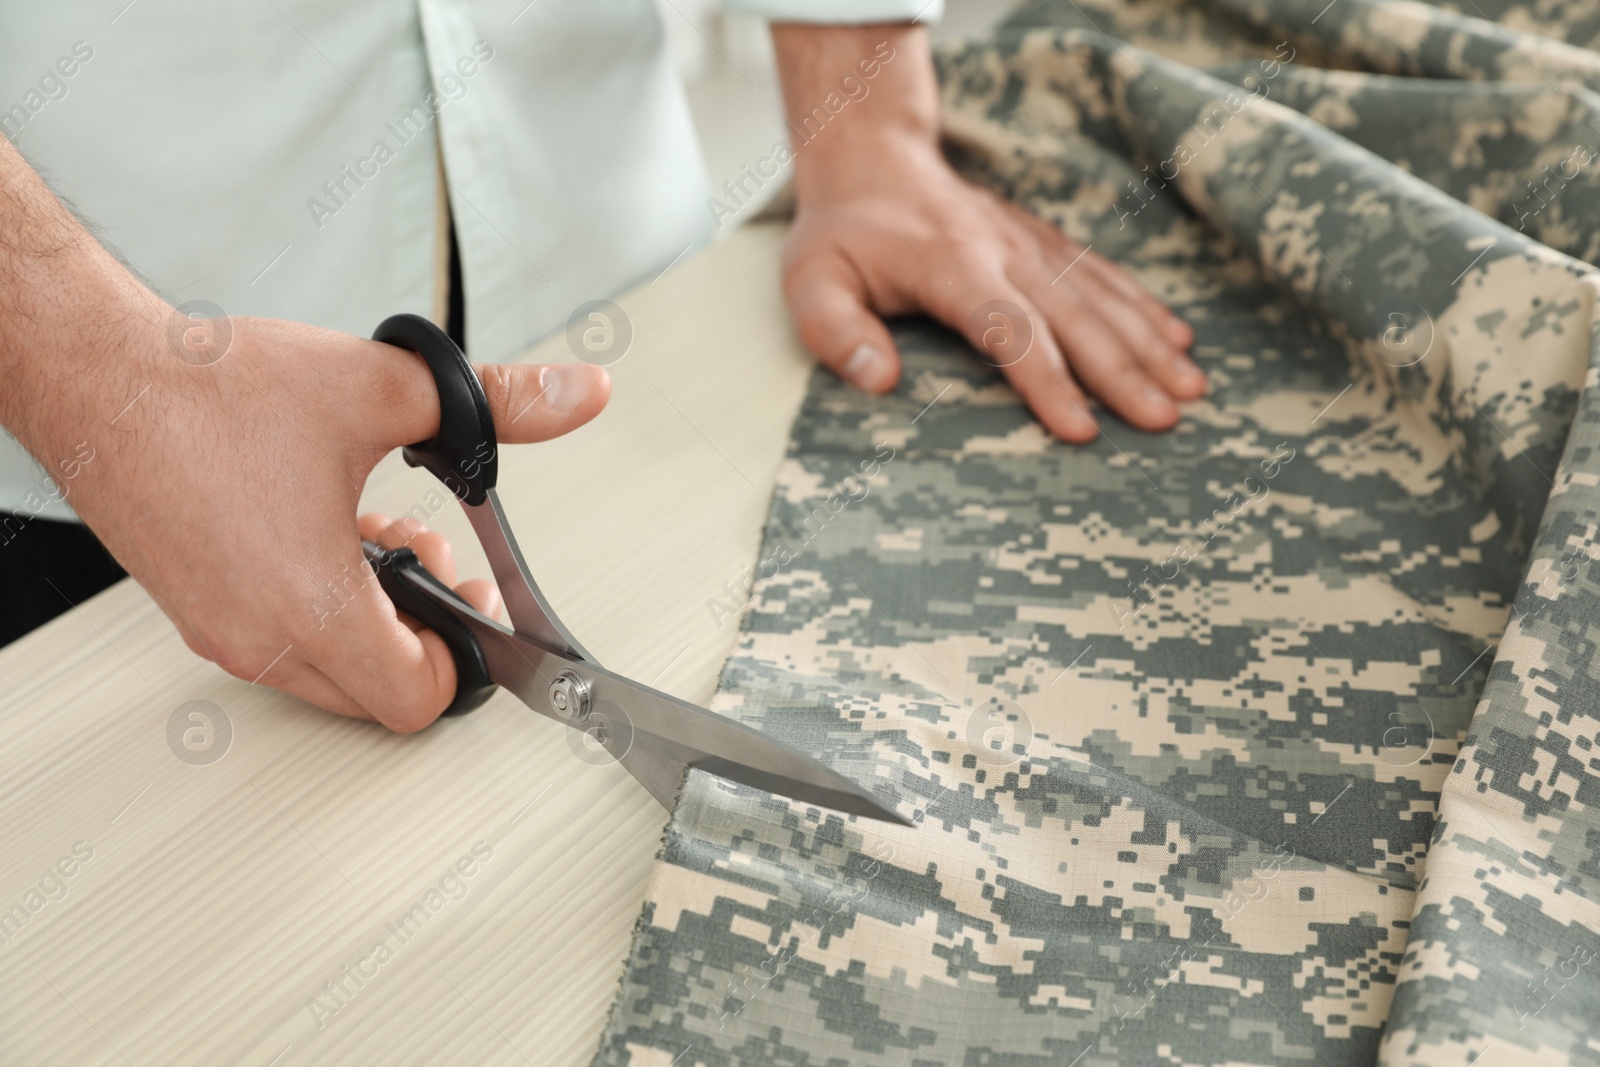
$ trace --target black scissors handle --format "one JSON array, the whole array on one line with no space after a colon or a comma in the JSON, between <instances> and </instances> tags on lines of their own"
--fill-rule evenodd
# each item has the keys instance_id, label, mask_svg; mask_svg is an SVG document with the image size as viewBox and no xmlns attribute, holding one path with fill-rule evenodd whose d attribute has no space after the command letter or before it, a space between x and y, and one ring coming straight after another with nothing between
<instances>
[{"instance_id":1,"label":"black scissors handle","mask_svg":"<svg viewBox=\"0 0 1600 1067\"><path fill-rule=\"evenodd\" d=\"M483 504L497 477L497 446L492 414L480 380L459 347L438 326L415 314L399 314L382 321L372 339L414 351L427 363L440 397L440 429L434 437L402 449L407 464L428 470L465 504ZM365 541L362 548L382 587L397 608L435 631L450 649L457 673L457 693L443 715L461 715L482 705L496 688L478 638L445 606L451 603L471 608L460 596L428 571L410 548L388 550Z\"/></svg>"},{"instance_id":2,"label":"black scissors handle","mask_svg":"<svg viewBox=\"0 0 1600 1067\"><path fill-rule=\"evenodd\" d=\"M413 351L423 358L432 374L440 399L440 429L433 438L403 448L403 457L409 465L430 471L466 505L482 504L497 478L497 442L492 413L481 382L463 352L440 327L416 314L396 314L382 321L373 334L373 340Z\"/></svg>"},{"instance_id":3,"label":"black scissors handle","mask_svg":"<svg viewBox=\"0 0 1600 1067\"><path fill-rule=\"evenodd\" d=\"M457 675L456 694L442 714L448 716L465 714L484 704L498 686L492 679L482 647L475 635L445 606L448 602L472 610L467 602L424 567L411 548L386 549L364 540L363 550L384 591L399 610L413 617L439 635L451 652Z\"/></svg>"}]
</instances>

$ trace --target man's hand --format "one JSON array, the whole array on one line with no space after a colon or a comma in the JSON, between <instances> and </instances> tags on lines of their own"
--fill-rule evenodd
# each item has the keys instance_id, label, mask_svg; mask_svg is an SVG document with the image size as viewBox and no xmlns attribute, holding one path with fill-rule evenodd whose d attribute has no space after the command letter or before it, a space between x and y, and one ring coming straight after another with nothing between
<instances>
[{"instance_id":1,"label":"man's hand","mask_svg":"<svg viewBox=\"0 0 1600 1067\"><path fill-rule=\"evenodd\" d=\"M173 621L190 648L239 678L283 689L339 714L375 719L398 731L418 730L434 720L453 697L456 671L441 638L400 618L364 562L359 543L363 535L391 547L408 542L443 581L455 582L448 545L436 534L356 513L361 487L375 464L390 450L431 437L438 429L439 403L431 375L419 356L342 333L287 322L245 318L189 323L132 277L73 220L8 144L0 140L0 419L50 471L85 442L94 454L71 478L69 503ZM610 379L602 368L579 365L479 367L501 444L546 440L578 427L599 413L609 397ZM498 597L488 582L468 582L460 590L482 610L497 611Z\"/></svg>"},{"instance_id":2,"label":"man's hand","mask_svg":"<svg viewBox=\"0 0 1600 1067\"><path fill-rule=\"evenodd\" d=\"M925 30L905 24L850 27L779 24L772 28L794 148L797 213L785 256L784 288L802 338L817 358L852 384L875 393L892 389L901 373L899 355L880 317L925 311L963 334L997 363L1047 429L1065 441L1088 442L1098 431L1085 390L1133 425L1146 430L1167 430L1178 420L1177 402L1204 394L1206 379L1187 354L1193 330L1117 266L1077 244L1044 221L959 177L940 153L937 89Z\"/></svg>"}]
</instances>

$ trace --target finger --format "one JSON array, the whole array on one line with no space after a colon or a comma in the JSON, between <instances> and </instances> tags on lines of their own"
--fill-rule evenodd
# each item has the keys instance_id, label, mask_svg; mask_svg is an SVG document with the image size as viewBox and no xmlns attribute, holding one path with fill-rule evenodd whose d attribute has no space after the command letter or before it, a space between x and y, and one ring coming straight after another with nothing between
<instances>
[{"instance_id":1,"label":"finger","mask_svg":"<svg viewBox=\"0 0 1600 1067\"><path fill-rule=\"evenodd\" d=\"M441 637L396 610L377 581L366 581L355 590L353 598L318 632L307 651L305 669L316 674L296 673L281 686L335 712L353 717L374 719L397 731L410 732L430 724L454 697L455 664ZM359 517L357 527L360 538L388 548L410 547L429 570L447 584L455 581L453 554L444 536L411 519L392 522L384 513L369 513ZM481 588L492 583L482 582L474 585L469 601L481 609L486 604L498 610L498 595Z\"/></svg>"},{"instance_id":2,"label":"finger","mask_svg":"<svg viewBox=\"0 0 1600 1067\"><path fill-rule=\"evenodd\" d=\"M398 732L414 732L433 722L454 697L457 675L451 655L442 638L430 630L409 628L377 581L363 582L349 601L310 640L305 660L326 675L329 681L350 698L350 705L341 709L344 713L369 716Z\"/></svg>"},{"instance_id":3,"label":"finger","mask_svg":"<svg viewBox=\"0 0 1600 1067\"><path fill-rule=\"evenodd\" d=\"M1033 233L1047 253L1046 259L1059 258L1059 264L1050 268L1053 281L1080 270L1095 277L1142 311L1166 342L1185 352L1192 343L1194 333L1189 325L1125 270L1091 249L1068 237L1055 225L1011 201L996 197L996 202L1013 219Z\"/></svg>"},{"instance_id":4,"label":"finger","mask_svg":"<svg viewBox=\"0 0 1600 1067\"><path fill-rule=\"evenodd\" d=\"M1143 310L1152 322L1158 323L1164 338L1181 351L1187 351L1193 343L1193 329L1186 321L1158 298L1122 267L1097 253L1090 251L1084 256L1083 265L1100 280L1121 294L1126 299Z\"/></svg>"},{"instance_id":5,"label":"finger","mask_svg":"<svg viewBox=\"0 0 1600 1067\"><path fill-rule=\"evenodd\" d=\"M1203 395L1206 385L1204 377L1187 357L1163 337L1148 316L1120 293L1087 271L1072 277L1049 280L1045 275L1048 269L1041 263L1037 269L1021 269L1023 288L1041 305L1055 330L1063 328L1062 316L1076 314L1078 308L1088 308L1100 317L1120 339L1124 348L1172 400L1188 400ZM1165 417L1165 405L1150 406L1149 416L1157 419Z\"/></svg>"},{"instance_id":6,"label":"finger","mask_svg":"<svg viewBox=\"0 0 1600 1067\"><path fill-rule=\"evenodd\" d=\"M232 675L253 684L262 684L283 691L324 709L346 716L371 719L348 695L303 659L304 649L291 644L270 660L264 652L261 657L266 662L244 660L233 661L221 656L202 633L179 615L169 613L188 648L198 656L221 665Z\"/></svg>"},{"instance_id":7,"label":"finger","mask_svg":"<svg viewBox=\"0 0 1600 1067\"><path fill-rule=\"evenodd\" d=\"M419 532L425 529L419 520L404 517L398 523L391 523L388 516L378 513L370 513L358 517L358 530L363 541L370 541L386 549L408 547L412 530ZM418 632L425 627L408 614L400 613L401 622L414 632Z\"/></svg>"},{"instance_id":8,"label":"finger","mask_svg":"<svg viewBox=\"0 0 1600 1067\"><path fill-rule=\"evenodd\" d=\"M1040 244L1042 269L1049 275L1050 287L1076 286L1102 314L1149 373L1174 399L1187 400L1203 396L1207 386L1204 374L1187 354L1193 340L1193 329L1130 274L1093 250L1065 237L1055 226L1009 201L1000 201L1002 208L1036 237ZM1035 292L1040 304L1048 309L1052 302Z\"/></svg>"},{"instance_id":9,"label":"finger","mask_svg":"<svg viewBox=\"0 0 1600 1067\"><path fill-rule=\"evenodd\" d=\"M444 535L427 527L415 519L403 519L386 527L379 534L377 542L385 548L409 547L417 556L420 563L441 582L452 587L457 583L457 572L451 547Z\"/></svg>"},{"instance_id":10,"label":"finger","mask_svg":"<svg viewBox=\"0 0 1600 1067\"><path fill-rule=\"evenodd\" d=\"M1117 292L1086 271L1068 280L1073 262L1047 278L1054 265L1046 259L1058 254L1045 249L1065 250L1060 232L1015 205L1003 205L1006 216L1027 229L1039 241L1037 257L1023 257L1013 268L1015 280L1040 306L1074 373L1100 400L1134 426L1151 431L1169 429L1179 418L1172 392L1152 368L1183 382L1186 390L1194 386L1173 368L1177 350ZM1077 257L1092 255L1084 248Z\"/></svg>"},{"instance_id":11,"label":"finger","mask_svg":"<svg viewBox=\"0 0 1600 1067\"><path fill-rule=\"evenodd\" d=\"M373 512L358 516L358 532L362 540L373 542L386 549L411 548L425 567L446 584L454 585L457 576L451 545L443 535L430 529L419 519L407 515L392 522L386 514Z\"/></svg>"},{"instance_id":12,"label":"finger","mask_svg":"<svg viewBox=\"0 0 1600 1067\"><path fill-rule=\"evenodd\" d=\"M581 362L565 364L475 364L493 417L499 443L524 443L548 440L574 430L594 418L610 399L611 379L606 369ZM426 440L438 433L440 412L437 385L423 360L413 353L388 345L366 342L368 380L372 383L375 408L383 413L382 423L375 428L367 421L355 428L369 441L375 432L381 444L391 448Z\"/></svg>"},{"instance_id":13,"label":"finger","mask_svg":"<svg viewBox=\"0 0 1600 1067\"><path fill-rule=\"evenodd\" d=\"M816 358L850 384L871 393L882 393L894 388L901 370L898 350L882 320L868 308L866 289L854 267L839 256L822 256L802 262L787 272L784 279L785 295L803 342Z\"/></svg>"},{"instance_id":14,"label":"finger","mask_svg":"<svg viewBox=\"0 0 1600 1067\"><path fill-rule=\"evenodd\" d=\"M549 440L574 430L591 420L606 406L611 392L611 377L604 368L580 362L548 365L478 364L477 369L494 417L496 433L500 443L525 443Z\"/></svg>"},{"instance_id":15,"label":"finger","mask_svg":"<svg viewBox=\"0 0 1600 1067\"><path fill-rule=\"evenodd\" d=\"M920 297L923 307L947 325L963 333L970 344L1000 368L1047 429L1061 439L1078 444L1093 440L1099 431L1087 399L1067 365L1046 318L1026 296L1004 278L970 270L954 277L950 283L929 282Z\"/></svg>"},{"instance_id":16,"label":"finger","mask_svg":"<svg viewBox=\"0 0 1600 1067\"><path fill-rule=\"evenodd\" d=\"M1074 283L1118 332L1149 374L1176 400L1192 400L1204 395L1207 385L1205 376L1184 350L1164 337L1147 312L1099 278L1086 274Z\"/></svg>"},{"instance_id":17,"label":"finger","mask_svg":"<svg viewBox=\"0 0 1600 1067\"><path fill-rule=\"evenodd\" d=\"M1130 351L1144 361L1147 368L1167 366L1177 352L1146 313L1118 291L1103 282L1087 269L1074 276L1050 273L1046 262L1042 258L1035 267L1020 266L1018 280L1049 315L1053 305L1064 300L1073 304L1083 303L1094 309ZM1068 295L1074 291L1081 299L1073 302Z\"/></svg>"},{"instance_id":18,"label":"finger","mask_svg":"<svg viewBox=\"0 0 1600 1067\"><path fill-rule=\"evenodd\" d=\"M1035 415L1057 437L1070 443L1083 444L1094 440L1100 432L1098 422L1092 413L1091 401L1077 378L1068 367L1043 315L1031 309L1035 322L1037 358L1025 358L1005 368L1004 373Z\"/></svg>"},{"instance_id":19,"label":"finger","mask_svg":"<svg viewBox=\"0 0 1600 1067\"><path fill-rule=\"evenodd\" d=\"M321 671L309 663L287 657L273 665L263 677L262 682L326 710L345 717L372 721L373 717Z\"/></svg>"},{"instance_id":20,"label":"finger","mask_svg":"<svg viewBox=\"0 0 1600 1067\"><path fill-rule=\"evenodd\" d=\"M383 532L393 523L387 514L379 512L370 512L358 516L357 525L359 534L362 540L379 543Z\"/></svg>"},{"instance_id":21,"label":"finger","mask_svg":"<svg viewBox=\"0 0 1600 1067\"><path fill-rule=\"evenodd\" d=\"M1172 397L1145 369L1134 350L1119 335L1100 309L1075 288L1062 289L1046 308L1045 317L1058 340L1074 373L1088 390L1129 423L1143 430L1158 431L1170 428L1180 416Z\"/></svg>"},{"instance_id":22,"label":"finger","mask_svg":"<svg viewBox=\"0 0 1600 1067\"><path fill-rule=\"evenodd\" d=\"M1207 390L1207 378L1189 353L1193 340L1193 329L1121 267L1090 251L1084 256L1083 264L1086 269L1076 280L1078 284L1102 287L1110 294L1101 306L1115 310L1123 320L1136 320L1157 330L1164 345L1140 345L1137 349L1147 368L1175 398L1186 400L1199 398Z\"/></svg>"},{"instance_id":23,"label":"finger","mask_svg":"<svg viewBox=\"0 0 1600 1067\"><path fill-rule=\"evenodd\" d=\"M364 540L372 541L386 548L411 547L421 563L440 580L451 586L481 613L490 618L498 618L503 603L496 585L490 580L472 579L458 584L452 546L443 535L426 527L417 520L408 518L392 523L382 513L369 513L358 518L358 528ZM402 613L402 617L415 632L421 626Z\"/></svg>"},{"instance_id":24,"label":"finger","mask_svg":"<svg viewBox=\"0 0 1600 1067\"><path fill-rule=\"evenodd\" d=\"M497 586L491 581L484 579L470 579L455 586L455 591L470 603L482 614L491 619L498 619L502 609L503 602Z\"/></svg>"}]
</instances>

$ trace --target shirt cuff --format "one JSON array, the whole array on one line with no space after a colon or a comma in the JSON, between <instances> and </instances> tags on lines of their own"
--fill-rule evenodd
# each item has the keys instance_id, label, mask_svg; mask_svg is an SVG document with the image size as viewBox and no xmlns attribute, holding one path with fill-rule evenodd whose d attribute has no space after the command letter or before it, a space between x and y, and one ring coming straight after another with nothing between
<instances>
[{"instance_id":1,"label":"shirt cuff","mask_svg":"<svg viewBox=\"0 0 1600 1067\"><path fill-rule=\"evenodd\" d=\"M855 24L915 21L925 23L938 21L943 15L944 0L722 0L725 10L752 13L774 21L818 23L840 23Z\"/></svg>"}]
</instances>

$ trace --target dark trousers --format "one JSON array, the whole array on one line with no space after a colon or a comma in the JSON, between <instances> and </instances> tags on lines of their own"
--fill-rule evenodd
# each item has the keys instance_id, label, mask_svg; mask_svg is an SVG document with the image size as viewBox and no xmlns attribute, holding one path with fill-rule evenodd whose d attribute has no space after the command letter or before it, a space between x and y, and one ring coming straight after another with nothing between
<instances>
[{"instance_id":1,"label":"dark trousers","mask_svg":"<svg viewBox=\"0 0 1600 1067\"><path fill-rule=\"evenodd\" d=\"M11 642L127 576L88 528L79 524L46 520L24 515L0 515L0 621L0 646Z\"/></svg>"}]
</instances>

